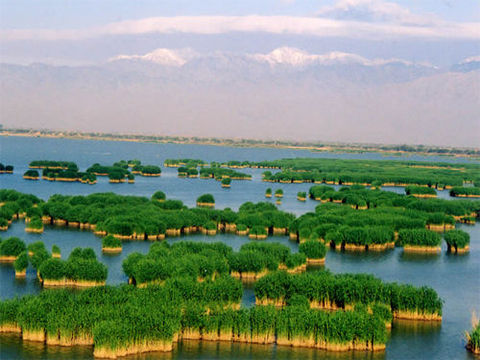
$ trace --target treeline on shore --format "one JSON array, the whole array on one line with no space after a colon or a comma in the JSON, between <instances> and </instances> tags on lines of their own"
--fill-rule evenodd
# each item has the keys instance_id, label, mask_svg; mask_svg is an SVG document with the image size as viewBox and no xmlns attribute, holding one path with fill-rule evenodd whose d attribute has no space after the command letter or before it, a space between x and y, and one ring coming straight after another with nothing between
<instances>
[{"instance_id":1,"label":"treeline on shore","mask_svg":"<svg viewBox=\"0 0 480 360\"><path fill-rule=\"evenodd\" d=\"M480 150L475 148L447 147L418 144L419 145L399 144L392 145L382 144L362 144L311 142L280 140L240 139L233 139L198 137L147 135L131 134L117 134L96 132L60 131L53 130L19 129L11 128L13 129L0 129L0 134L7 135L41 136L48 137L73 138L85 138L103 140L118 140L184 144L201 144L245 147L270 147L293 148L305 149L306 147L318 151L345 152L363 153L366 152L381 152L394 153L421 154L445 156L480 156Z\"/></svg>"}]
</instances>

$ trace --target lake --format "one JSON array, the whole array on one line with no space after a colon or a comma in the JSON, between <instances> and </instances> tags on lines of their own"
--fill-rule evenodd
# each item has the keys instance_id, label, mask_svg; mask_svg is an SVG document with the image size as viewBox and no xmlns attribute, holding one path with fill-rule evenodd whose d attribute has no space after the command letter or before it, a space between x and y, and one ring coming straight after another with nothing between
<instances>
[{"instance_id":1,"label":"lake","mask_svg":"<svg viewBox=\"0 0 480 360\"><path fill-rule=\"evenodd\" d=\"M465 350L464 331L471 328L470 319L473 311L480 315L480 226L456 225L471 235L470 253L462 256L447 254L445 244L442 245L442 253L437 255L407 255L399 248L382 253L345 253L329 251L325 267L334 272L367 272L388 281L410 283L417 286L426 285L433 287L445 301L442 325L417 322L394 322L386 352L378 354L354 352L340 354L308 349L228 343L186 341L177 345L171 354L150 353L128 357L138 359L389 359L474 359L473 355ZM109 164L122 159L139 159L145 164L162 165L165 158L196 158L209 161L250 160L260 161L289 157L320 157L366 159L406 159L401 157L386 157L376 153L350 154L316 153L303 150L219 147L213 146L164 144L11 137L0 137L0 162L15 165L15 175L0 175L0 186L36 195L44 199L55 193L68 194L84 194L109 191L150 197L157 190L163 190L169 198L179 199L189 206L193 206L197 197L205 193L214 194L217 208L229 207L236 210L245 201L263 201L266 187L283 188L284 196L280 209L299 215L314 209L318 202L310 200L304 203L295 200L297 191L307 191L311 184L273 184L261 182L261 170L249 169L239 170L253 174L253 181L232 181L232 189L222 189L215 180L178 179L176 169L163 168L161 178L147 178L136 176L136 184L110 184L106 178L100 178L97 185L23 180L22 176L31 160L66 160L76 162L82 171L94 163ZM122 253L118 255L104 255L101 251L101 240L91 232L46 226L44 234L25 233L23 221L14 223L1 237L17 236L29 243L42 240L49 250L54 243L60 247L64 258L77 246L93 248L102 262L109 267L108 284L117 284L127 282L121 267L122 260L132 251L147 252L151 243L138 241L125 242ZM88 347L61 348L26 342L15 336L0 336L0 359L93 359L92 349ZM13 266L3 263L0 267L0 299L40 292L41 288L32 269L27 270L27 279L15 280ZM213 237L198 235L166 239L170 243L183 240L200 241L222 241L236 250L250 239L233 235L221 234ZM251 306L254 302L253 286L245 286L243 306ZM267 241L278 241L297 252L299 246L285 237L269 237ZM469 161L464 159L410 156L409 160L446 161ZM448 192L439 192L441 197L449 198ZM392 191L403 192L402 188L391 188Z\"/></svg>"}]
</instances>

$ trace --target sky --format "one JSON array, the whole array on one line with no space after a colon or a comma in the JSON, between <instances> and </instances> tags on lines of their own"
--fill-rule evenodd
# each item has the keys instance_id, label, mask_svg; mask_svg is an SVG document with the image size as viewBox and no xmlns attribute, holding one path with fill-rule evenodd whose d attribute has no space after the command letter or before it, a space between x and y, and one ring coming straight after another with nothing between
<instances>
[{"instance_id":1,"label":"sky","mask_svg":"<svg viewBox=\"0 0 480 360\"><path fill-rule=\"evenodd\" d=\"M480 55L480 0L329 0L325 1L305 0L178 0L174 1L150 0L41 0L0 0L0 46L2 62L26 64L36 62L73 65L99 63L119 54L143 54L158 48L190 48L202 52L222 51L266 53L280 46L294 46L310 52L344 51L357 53L368 58L379 57L399 57L417 61L426 61L442 66L451 65L465 58Z\"/></svg>"},{"instance_id":2,"label":"sky","mask_svg":"<svg viewBox=\"0 0 480 360\"><path fill-rule=\"evenodd\" d=\"M462 146L480 146L480 70L480 29L480 0L91 0L0 0L0 67L0 124L16 127L64 128L70 130L91 130L202 136L250 137L254 126L256 137L303 140L391 143L421 143Z\"/></svg>"}]
</instances>

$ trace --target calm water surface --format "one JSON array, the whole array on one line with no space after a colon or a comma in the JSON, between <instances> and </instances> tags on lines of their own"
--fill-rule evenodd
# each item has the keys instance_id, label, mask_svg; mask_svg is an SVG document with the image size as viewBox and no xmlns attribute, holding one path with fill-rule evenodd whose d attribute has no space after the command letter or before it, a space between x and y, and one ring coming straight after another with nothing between
<instances>
[{"instance_id":1,"label":"calm water surface","mask_svg":"<svg viewBox=\"0 0 480 360\"><path fill-rule=\"evenodd\" d=\"M207 192L215 196L217 208L231 207L236 210L243 202L264 200L263 195L268 187L273 189L282 188L284 192L281 209L299 214L313 210L318 203L311 201L302 204L295 199L298 191L308 191L312 184L274 184L261 182L262 169L242 169L238 171L253 174L253 181L233 181L230 189L221 188L220 183L213 180L191 179L178 179L176 168L163 168L163 161L168 158L196 158L208 161L248 160L257 161L299 157L320 157L329 158L411 160L460 162L472 162L463 158L410 156L406 157L385 156L375 153L353 154L323 153L300 150L257 148L242 148L196 145L159 144L127 142L12 137L0 137L0 163L15 165L14 174L0 175L0 187L34 194L46 200L53 194L87 194L95 192L114 192L127 195L150 196L157 190L163 190L169 197L181 200L188 206L194 206L197 197ZM98 183L94 185L75 183L24 180L22 176L31 160L58 160L75 161L82 172L95 163L110 165L118 160L140 159L142 163L162 166L162 177L156 178L136 177L135 184L110 184L107 177L98 177ZM386 190L404 193L404 188L387 186ZM438 191L438 197L456 199L450 197L448 191Z\"/></svg>"},{"instance_id":2,"label":"calm water surface","mask_svg":"<svg viewBox=\"0 0 480 360\"><path fill-rule=\"evenodd\" d=\"M383 253L348 253L328 252L326 267L334 272L368 272L385 280L432 286L445 301L442 325L417 322L394 322L386 352L381 354L357 353L336 354L308 349L294 349L285 347L190 341L179 344L171 354L153 353L128 357L134 359L346 359L474 359L465 349L464 331L471 328L470 320L473 310L480 314L480 226L456 225L471 234L471 252L462 256L448 255L444 246L440 255L405 255L400 248ZM298 202L295 195L299 191L307 191L311 184L279 185L260 182L261 170L240 170L254 174L253 181L234 181L231 189L222 189L217 181L194 179L177 179L175 169L163 169L162 178L136 178L136 184L111 184L101 177L98 184L91 186L74 183L52 183L45 181L29 182L21 178L30 161L36 159L67 160L76 162L82 170L95 163L109 164L122 159L139 158L143 163L162 165L164 159L186 157L203 159L209 161L244 160L264 160L300 156L374 159L387 158L377 154L330 154L293 150L235 148L191 145L155 144L52 139L0 137L0 162L15 165L15 175L0 175L0 186L34 194L44 199L55 193L72 194L112 191L122 194L149 196L155 191L162 190L171 198L180 199L191 207L199 195L208 192L215 196L217 208L231 207L235 209L244 202L262 200L266 187L283 188L285 193L281 209L298 214L313 210L318 203L312 201ZM46 227L44 234L26 234L23 222L15 222L2 236L19 236L28 243L42 240L49 250L54 243L60 247L64 258L77 246L93 248L102 262L109 267L108 284L117 284L127 282L120 265L123 259L135 250L146 254L151 243L139 241L126 242L120 255L104 255L101 251L101 240L90 232L70 229ZM25 342L15 336L0 336L0 359L93 359L92 349L88 347L63 348ZM0 298L9 298L41 291L33 269L29 269L25 280L15 280L13 266L4 264L0 268ZM214 237L199 235L166 239L171 243L184 240L212 242L221 241L236 249L250 240L246 237L222 234ZM243 306L251 306L254 302L253 286L245 286ZM286 237L271 237L267 241L276 241L288 246L294 251L298 250L297 244ZM461 159L408 157L418 160L465 161ZM440 192L442 197L448 198L448 193ZM399 188L392 188L393 191L404 192Z\"/></svg>"}]
</instances>

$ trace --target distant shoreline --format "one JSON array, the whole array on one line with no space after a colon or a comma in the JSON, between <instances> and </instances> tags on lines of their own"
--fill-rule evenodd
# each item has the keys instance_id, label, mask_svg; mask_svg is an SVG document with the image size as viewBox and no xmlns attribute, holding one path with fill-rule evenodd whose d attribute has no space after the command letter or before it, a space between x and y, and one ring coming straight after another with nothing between
<instances>
[{"instance_id":1,"label":"distant shoreline","mask_svg":"<svg viewBox=\"0 0 480 360\"><path fill-rule=\"evenodd\" d=\"M92 133L50 130L20 129L0 129L0 136L36 137L49 138L114 141L121 141L151 143L166 144L168 143L175 144L205 145L239 147L242 148L266 148L300 150L308 150L314 152L347 153L379 153L392 156L405 156L416 155L429 156L462 157L480 160L480 149L476 148L462 148L415 145L391 145L369 144L323 143L288 141L283 140L275 141L271 140L237 139L208 138L198 137L142 135L125 134Z\"/></svg>"}]
</instances>

